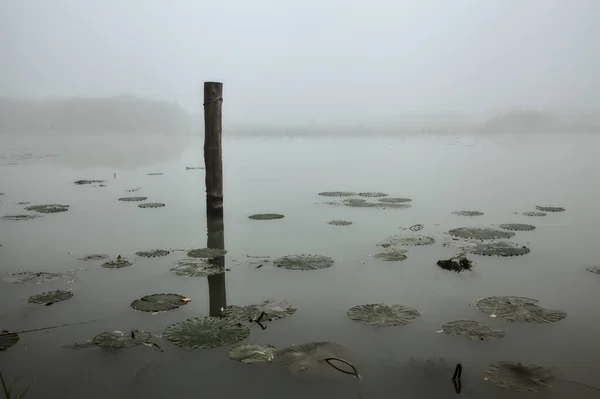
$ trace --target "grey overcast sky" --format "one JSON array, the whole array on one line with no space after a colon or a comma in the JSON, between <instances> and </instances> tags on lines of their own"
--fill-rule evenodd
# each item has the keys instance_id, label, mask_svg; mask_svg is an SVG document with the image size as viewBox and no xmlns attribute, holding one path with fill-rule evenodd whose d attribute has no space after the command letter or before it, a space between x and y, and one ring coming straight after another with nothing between
<instances>
[{"instance_id":1,"label":"grey overcast sky","mask_svg":"<svg viewBox=\"0 0 600 399\"><path fill-rule=\"evenodd\" d=\"M174 101L191 111L200 111L202 81L224 81L226 114L235 121L336 123L392 118L398 114L425 113L487 113L516 107L543 109L558 107L600 109L600 0L306 0L300 1L278 0L0 0L0 96L37 97L62 96L107 96L125 93Z\"/></svg>"}]
</instances>

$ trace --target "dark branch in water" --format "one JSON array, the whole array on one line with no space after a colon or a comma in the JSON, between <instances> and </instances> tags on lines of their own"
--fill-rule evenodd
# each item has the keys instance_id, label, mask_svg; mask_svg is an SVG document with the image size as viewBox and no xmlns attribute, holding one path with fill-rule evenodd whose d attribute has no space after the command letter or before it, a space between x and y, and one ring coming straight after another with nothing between
<instances>
[{"instance_id":1,"label":"dark branch in water","mask_svg":"<svg viewBox=\"0 0 600 399\"><path fill-rule=\"evenodd\" d=\"M352 375L357 379L359 379L359 374L356 368L349 362L340 358L332 357L324 359L325 363L326 362L332 367L337 370L343 373ZM331 363L331 360L336 360L341 362L344 363L352 368L353 372L349 372L341 369Z\"/></svg>"},{"instance_id":2,"label":"dark branch in water","mask_svg":"<svg viewBox=\"0 0 600 399\"><path fill-rule=\"evenodd\" d=\"M459 362L456 366L452 380L455 389L455 393L460 394L462 389L461 377L462 373L462 366Z\"/></svg>"},{"instance_id":3,"label":"dark branch in water","mask_svg":"<svg viewBox=\"0 0 600 399\"><path fill-rule=\"evenodd\" d=\"M23 333L33 332L46 330L59 328L64 327L77 325L82 324L87 324L95 322L100 320L92 320L90 321L86 321L74 323L60 325L47 327L40 328L28 330L24 330L12 332L4 332L3 330L2 334L10 333L14 333L18 334Z\"/></svg>"},{"instance_id":4,"label":"dark branch in water","mask_svg":"<svg viewBox=\"0 0 600 399\"><path fill-rule=\"evenodd\" d=\"M264 330L268 327L262 324L261 321L264 316L266 316L266 313L263 311L259 317L255 320L253 321L256 323L260 326L262 330Z\"/></svg>"}]
</instances>

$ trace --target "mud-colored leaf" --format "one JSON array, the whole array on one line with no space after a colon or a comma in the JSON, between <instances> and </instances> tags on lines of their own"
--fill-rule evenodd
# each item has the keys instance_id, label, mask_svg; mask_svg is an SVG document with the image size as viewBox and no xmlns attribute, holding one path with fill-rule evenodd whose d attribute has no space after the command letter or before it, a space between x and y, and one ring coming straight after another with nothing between
<instances>
[{"instance_id":1,"label":"mud-colored leaf","mask_svg":"<svg viewBox=\"0 0 600 399\"><path fill-rule=\"evenodd\" d=\"M472 270L473 265L473 261L467 259L465 251L464 252L456 256L446 260L440 260L436 263L439 267L445 270L452 271L459 273L463 271L468 271Z\"/></svg>"},{"instance_id":2,"label":"mud-colored leaf","mask_svg":"<svg viewBox=\"0 0 600 399\"><path fill-rule=\"evenodd\" d=\"M104 180L77 180L79 181L75 181L74 184L79 185L86 185L99 183L103 183L106 181Z\"/></svg>"},{"instance_id":3,"label":"mud-colored leaf","mask_svg":"<svg viewBox=\"0 0 600 399\"><path fill-rule=\"evenodd\" d=\"M246 345L240 345L232 347L227 354L230 359L242 362L247 364L266 363L271 362L273 359L276 351L275 347L268 345L248 344Z\"/></svg>"},{"instance_id":4,"label":"mud-colored leaf","mask_svg":"<svg viewBox=\"0 0 600 399\"><path fill-rule=\"evenodd\" d=\"M469 217L480 216L484 215L484 213L479 211L454 211L453 214L461 216L467 216Z\"/></svg>"},{"instance_id":5,"label":"mud-colored leaf","mask_svg":"<svg viewBox=\"0 0 600 399\"><path fill-rule=\"evenodd\" d=\"M394 249L396 250L386 251L388 252L379 253L374 256L375 258L384 261L402 261L407 259L406 252L408 251L404 249Z\"/></svg>"},{"instance_id":6,"label":"mud-colored leaf","mask_svg":"<svg viewBox=\"0 0 600 399\"><path fill-rule=\"evenodd\" d=\"M468 239L487 240L507 238L512 238L515 234L515 232L498 230L490 228L463 227L449 230L449 234L456 237Z\"/></svg>"},{"instance_id":7,"label":"mud-colored leaf","mask_svg":"<svg viewBox=\"0 0 600 399\"><path fill-rule=\"evenodd\" d=\"M188 257L197 258L212 258L224 256L228 252L224 249L210 248L202 248L190 250L187 254Z\"/></svg>"},{"instance_id":8,"label":"mud-colored leaf","mask_svg":"<svg viewBox=\"0 0 600 399\"><path fill-rule=\"evenodd\" d=\"M535 207L538 211L545 212L564 212L565 210L566 209L562 207L544 206L535 206Z\"/></svg>"},{"instance_id":9,"label":"mud-colored leaf","mask_svg":"<svg viewBox=\"0 0 600 399\"><path fill-rule=\"evenodd\" d=\"M433 237L417 235L397 235L386 238L383 242L377 245L386 248L391 248L401 246L421 246L434 244L436 241Z\"/></svg>"},{"instance_id":10,"label":"mud-colored leaf","mask_svg":"<svg viewBox=\"0 0 600 399\"><path fill-rule=\"evenodd\" d=\"M358 358L356 354L348 348L342 345L332 342L312 342L299 345L295 345L275 351L273 364L285 368L294 375L298 377L311 378L353 378L355 375L353 369L346 364L339 361L329 360L335 365L335 369L326 359L342 359L354 365L358 364Z\"/></svg>"},{"instance_id":11,"label":"mud-colored leaf","mask_svg":"<svg viewBox=\"0 0 600 399\"><path fill-rule=\"evenodd\" d=\"M74 271L60 272L38 272L23 270L19 270L7 273L3 278L3 280L9 283L22 283L35 282L37 283L53 281L62 278L72 278L75 273Z\"/></svg>"},{"instance_id":12,"label":"mud-colored leaf","mask_svg":"<svg viewBox=\"0 0 600 399\"><path fill-rule=\"evenodd\" d=\"M503 257L520 256L528 254L530 251L530 249L524 246L518 246L518 245L506 242L494 242L496 243L483 244L479 244L475 246L470 251L475 254L487 256L499 256Z\"/></svg>"},{"instance_id":13,"label":"mud-colored leaf","mask_svg":"<svg viewBox=\"0 0 600 399\"><path fill-rule=\"evenodd\" d=\"M34 295L28 298L29 303L41 304L45 306L52 305L54 303L63 301L69 299L73 297L73 293L69 291L59 290L55 290L57 291L52 291Z\"/></svg>"},{"instance_id":14,"label":"mud-colored leaf","mask_svg":"<svg viewBox=\"0 0 600 399\"><path fill-rule=\"evenodd\" d=\"M332 220L326 223L335 226L347 226L353 224L353 222L344 220Z\"/></svg>"},{"instance_id":15,"label":"mud-colored leaf","mask_svg":"<svg viewBox=\"0 0 600 399\"><path fill-rule=\"evenodd\" d=\"M130 197L122 197L118 199L119 201L130 202L138 202L147 200L149 198L142 196L132 196Z\"/></svg>"},{"instance_id":16,"label":"mud-colored leaf","mask_svg":"<svg viewBox=\"0 0 600 399\"><path fill-rule=\"evenodd\" d=\"M258 304L254 304L245 306L238 306L234 305L226 306L223 310L223 315L232 321L241 322L253 322L259 319L266 322L282 319L295 313L297 309L290 305L284 300L268 299Z\"/></svg>"},{"instance_id":17,"label":"mud-colored leaf","mask_svg":"<svg viewBox=\"0 0 600 399\"><path fill-rule=\"evenodd\" d=\"M154 250L140 251L136 252L136 256L151 258L158 257L162 257L168 255L171 251L167 250L155 249Z\"/></svg>"},{"instance_id":18,"label":"mud-colored leaf","mask_svg":"<svg viewBox=\"0 0 600 399\"><path fill-rule=\"evenodd\" d=\"M503 338L506 334L503 330L496 329L486 324L477 321L467 320L457 320L446 323L441 327L444 333L454 336L465 336L472 340L481 340L479 341L497 339Z\"/></svg>"},{"instance_id":19,"label":"mud-colored leaf","mask_svg":"<svg viewBox=\"0 0 600 399\"><path fill-rule=\"evenodd\" d=\"M347 199L343 201L343 205L350 207L356 207L360 208L371 207L375 207L378 203L370 202L365 201L367 200L361 199Z\"/></svg>"},{"instance_id":20,"label":"mud-colored leaf","mask_svg":"<svg viewBox=\"0 0 600 399\"><path fill-rule=\"evenodd\" d=\"M194 317L171 325L166 328L163 333L163 337L178 346L189 349L195 349L214 348L233 344L243 340L250 335L250 330L248 326L230 320L226 318L206 317Z\"/></svg>"},{"instance_id":21,"label":"mud-colored leaf","mask_svg":"<svg viewBox=\"0 0 600 399\"><path fill-rule=\"evenodd\" d=\"M182 259L175 262L175 266L170 271L179 276L192 277L205 277L224 273L224 269L217 265L211 264L209 259L205 258L185 258L187 259Z\"/></svg>"},{"instance_id":22,"label":"mud-colored leaf","mask_svg":"<svg viewBox=\"0 0 600 399\"><path fill-rule=\"evenodd\" d=\"M108 255L104 254L89 254L84 256L76 259L84 261L97 260L102 260L107 259L110 257Z\"/></svg>"},{"instance_id":23,"label":"mud-colored leaf","mask_svg":"<svg viewBox=\"0 0 600 399\"><path fill-rule=\"evenodd\" d=\"M375 326L390 326L405 325L415 320L421 314L415 309L399 305L371 304L353 306L347 313L348 317L352 320L365 324Z\"/></svg>"},{"instance_id":24,"label":"mud-colored leaf","mask_svg":"<svg viewBox=\"0 0 600 399\"><path fill-rule=\"evenodd\" d=\"M162 175L165 173L159 172L150 172L152 173L147 173L148 176L157 176Z\"/></svg>"},{"instance_id":25,"label":"mud-colored leaf","mask_svg":"<svg viewBox=\"0 0 600 399\"><path fill-rule=\"evenodd\" d=\"M567 316L566 312L558 310L547 309L538 305L538 300L523 297L503 296L494 296L480 299L476 302L476 308L485 313L494 317L501 317L514 322L548 323L560 321Z\"/></svg>"},{"instance_id":26,"label":"mud-colored leaf","mask_svg":"<svg viewBox=\"0 0 600 399\"><path fill-rule=\"evenodd\" d=\"M524 212L523 215L533 217L542 217L547 215L546 213L542 212Z\"/></svg>"},{"instance_id":27,"label":"mud-colored leaf","mask_svg":"<svg viewBox=\"0 0 600 399\"><path fill-rule=\"evenodd\" d=\"M410 208L413 206L407 203L387 203L381 202L379 203L375 203L374 202L373 207L383 209L405 209Z\"/></svg>"},{"instance_id":28,"label":"mud-colored leaf","mask_svg":"<svg viewBox=\"0 0 600 399\"><path fill-rule=\"evenodd\" d=\"M388 194L381 192L362 192L358 194L359 196L368 197L387 197L388 195Z\"/></svg>"},{"instance_id":29,"label":"mud-colored leaf","mask_svg":"<svg viewBox=\"0 0 600 399\"><path fill-rule=\"evenodd\" d=\"M0 332L0 352L5 350L11 347L16 344L19 340L19 337L17 333L13 333L5 331L1 331L3 332Z\"/></svg>"},{"instance_id":30,"label":"mud-colored leaf","mask_svg":"<svg viewBox=\"0 0 600 399\"><path fill-rule=\"evenodd\" d=\"M178 294L163 293L159 294L154 294L145 296L132 302L130 306L137 310L148 312L161 312L175 309L188 303L187 298Z\"/></svg>"},{"instance_id":31,"label":"mud-colored leaf","mask_svg":"<svg viewBox=\"0 0 600 399\"><path fill-rule=\"evenodd\" d=\"M379 198L378 201L384 203L403 203L410 202L413 200L408 198L389 197L387 198Z\"/></svg>"},{"instance_id":32,"label":"mud-colored leaf","mask_svg":"<svg viewBox=\"0 0 600 399\"><path fill-rule=\"evenodd\" d=\"M321 196L334 197L348 197L357 195L356 193L350 192L337 191L334 191L330 192L321 192L317 194Z\"/></svg>"},{"instance_id":33,"label":"mud-colored leaf","mask_svg":"<svg viewBox=\"0 0 600 399\"><path fill-rule=\"evenodd\" d=\"M69 210L70 205L54 204L48 204L44 205L36 205L25 207L24 209L29 211L33 211L41 213L54 213L65 212Z\"/></svg>"},{"instance_id":34,"label":"mud-colored leaf","mask_svg":"<svg viewBox=\"0 0 600 399\"><path fill-rule=\"evenodd\" d=\"M587 267L586 270L593 273L598 274L600 275L600 267L596 266L590 266L592 267Z\"/></svg>"},{"instance_id":35,"label":"mud-colored leaf","mask_svg":"<svg viewBox=\"0 0 600 399\"><path fill-rule=\"evenodd\" d=\"M542 367L537 365L518 362L506 361L499 361L489 366L484 373L484 380L491 382L498 386L516 391L527 391L538 392L547 388L550 388L551 384L556 378L552 372Z\"/></svg>"},{"instance_id":36,"label":"mud-colored leaf","mask_svg":"<svg viewBox=\"0 0 600 399\"><path fill-rule=\"evenodd\" d=\"M255 214L248 216L249 219L256 220L271 220L280 219L284 218L284 215L280 214L268 213L264 214Z\"/></svg>"},{"instance_id":37,"label":"mud-colored leaf","mask_svg":"<svg viewBox=\"0 0 600 399\"><path fill-rule=\"evenodd\" d=\"M167 206L163 203L143 203L138 205L139 208L159 208Z\"/></svg>"},{"instance_id":38,"label":"mud-colored leaf","mask_svg":"<svg viewBox=\"0 0 600 399\"><path fill-rule=\"evenodd\" d=\"M121 268L131 266L133 263L128 260L124 258L117 258L117 259L106 262L101 265L104 268L109 268L113 269L114 268Z\"/></svg>"},{"instance_id":39,"label":"mud-colored leaf","mask_svg":"<svg viewBox=\"0 0 600 399\"><path fill-rule=\"evenodd\" d=\"M43 215L29 214L16 214L12 215L7 215L2 217L3 220L20 221L25 221L43 217L41 216Z\"/></svg>"},{"instance_id":40,"label":"mud-colored leaf","mask_svg":"<svg viewBox=\"0 0 600 399\"><path fill-rule=\"evenodd\" d=\"M517 231L531 231L533 230L537 227L532 225L527 224L513 223L509 223L507 224L500 224L499 227L506 230Z\"/></svg>"},{"instance_id":41,"label":"mud-colored leaf","mask_svg":"<svg viewBox=\"0 0 600 399\"><path fill-rule=\"evenodd\" d=\"M314 270L328 268L334 265L334 260L328 256L307 254L303 254L299 255L287 255L274 260L274 265L281 268L292 270Z\"/></svg>"},{"instance_id":42,"label":"mud-colored leaf","mask_svg":"<svg viewBox=\"0 0 600 399\"><path fill-rule=\"evenodd\" d=\"M143 344L147 344L151 342L152 336L149 332L138 330L134 330L130 331L122 331L104 332L95 336L92 340L93 344L101 347L118 349L125 348L129 348Z\"/></svg>"}]
</instances>

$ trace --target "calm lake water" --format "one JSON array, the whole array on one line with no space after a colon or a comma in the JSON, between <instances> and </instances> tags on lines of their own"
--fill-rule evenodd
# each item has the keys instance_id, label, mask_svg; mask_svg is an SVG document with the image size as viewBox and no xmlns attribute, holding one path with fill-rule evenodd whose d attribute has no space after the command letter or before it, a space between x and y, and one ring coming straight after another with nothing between
<instances>
[{"instance_id":1,"label":"calm lake water","mask_svg":"<svg viewBox=\"0 0 600 399\"><path fill-rule=\"evenodd\" d=\"M351 348L360 358L362 398L441 398L456 396L450 377L457 361L463 365L463 396L482 398L598 398L598 392L579 385L557 381L548 393L515 393L483 381L483 371L494 361L509 360L538 364L554 371L560 378L598 386L600 365L600 276L585 270L599 263L600 138L582 135L539 137L428 136L400 138L338 138L226 139L223 144L225 200L226 287L227 305L247 305L271 298L284 299L299 309L293 316L269 324L265 331L253 326L251 336L241 343L271 344L278 348L315 341L333 341ZM0 220L0 273L17 269L61 271L83 268L71 284L65 279L39 284L9 284L0 280L0 329L16 331L96 319L94 323L21 334L19 343L0 354L0 369L9 382L21 375L20 389L34 382L26 398L348 398L358 398L354 380L349 376L325 382L301 380L272 365L248 365L230 360L226 355L228 348L185 350L156 337L164 352L143 346L115 351L98 348L63 348L70 343L83 342L104 331L142 329L160 335L166 326L193 316L208 316L210 301L207 278L189 279L169 273L174 261L185 257L185 251L154 259L137 258L133 266L121 269L102 269L97 261L84 262L76 259L92 252L134 258L136 250L201 248L206 246L204 170L186 170L186 166L203 166L203 138L130 137L117 135L100 137L2 137L0 147L0 214L22 213L20 202L69 204L69 211L24 222ZM440 269L435 262L455 255L458 250L443 246L449 229L468 226L491 226L503 223L529 223L538 227L532 232L518 232L510 241L532 248L527 256L504 258L469 255L477 263L473 271L458 274ZM543 307L567 311L565 320L550 324L512 323L500 318L493 319L473 306L476 299L499 295L535 297ZM374 328L351 321L345 313L352 306L373 303L401 304L421 311L422 316L406 326ZM386 209L338 207L321 203L333 199L316 195L323 191L383 191L393 197L412 198L412 208ZM419 233L437 239L432 246L410 247L404 262L386 262L375 259L379 242L416 223L425 226ZM305 253L328 255L336 261L334 267L315 271L288 271L268 263L257 269L244 254L274 257ZM458 319L478 320L506 330L503 340L479 341L437 333L444 323ZM159 315L133 310L128 304L145 295L164 292L178 293L193 299L188 305ZM74 298L48 307L26 303L30 295L56 289L73 289ZM167 205L162 209L141 209L117 198L136 194ZM521 215L538 205L566 207L566 212L550 213L542 218ZM283 213L285 219L256 222L247 218L253 213ZM427 359L437 363L441 357L450 366L450 373L426 369ZM72 184L79 179L105 179L106 187ZM451 213L458 210L479 210L485 215L465 218ZM352 220L351 226L337 227L326 223L335 219ZM124 190L139 187L135 194ZM408 363L414 356L417 366Z\"/></svg>"}]
</instances>

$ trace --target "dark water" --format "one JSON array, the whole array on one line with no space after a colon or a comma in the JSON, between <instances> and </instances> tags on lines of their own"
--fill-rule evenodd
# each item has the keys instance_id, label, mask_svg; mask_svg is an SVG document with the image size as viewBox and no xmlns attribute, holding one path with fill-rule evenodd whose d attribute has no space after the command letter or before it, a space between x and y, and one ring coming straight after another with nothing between
<instances>
[{"instance_id":1,"label":"dark water","mask_svg":"<svg viewBox=\"0 0 600 399\"><path fill-rule=\"evenodd\" d=\"M282 347L314 341L331 340L353 349L361 359L362 398L439 398L456 396L451 380L454 365L459 361L464 367L462 396L488 398L538 397L559 398L598 398L598 392L558 381L547 394L516 394L483 381L486 365L502 359L534 363L553 369L561 378L597 385L600 366L600 276L587 272L585 267L597 264L600 216L597 211L600 139L588 136L474 138L429 136L420 138L288 139L224 140L226 266L232 270L225 277L227 304L247 305L271 298L285 299L299 309L293 316L270 324L265 331L255 327L245 343L262 343ZM80 269L72 283L62 280L38 284L10 284L0 281L0 328L15 331L95 319L94 323L24 334L17 345L0 354L0 370L10 380L22 375L21 387L35 381L26 398L230 398L235 397L356 398L356 384L351 377L322 382L298 379L271 365L245 365L226 358L227 349L183 350L158 337L156 341L165 352L143 347L114 351L97 348L66 349L61 346L84 341L103 331L145 329L159 335L167 325L194 316L207 316L211 300L206 279L185 279L168 272L173 262L185 256L185 251L154 259L137 258L133 267L114 270L100 268L98 261L81 262L76 258L92 252L135 258L135 251L155 248L174 249L206 247L204 170L185 170L186 166L203 166L202 140L149 137L143 141L122 136L117 141L104 137L57 140L47 144L43 138L3 140L0 150L0 214L20 213L18 202L70 204L70 211L25 222L0 220L0 273L19 268L54 271ZM532 252L524 257L504 258L471 256L478 263L473 272L457 274L439 269L435 263L458 252L442 245L450 228L466 226L486 226L514 222L536 224L534 232L518 232L511 241L530 247ZM478 298L496 295L524 296L538 299L544 307L567 311L567 319L551 324L517 324L487 316L472 305ZM345 314L351 306L369 303L396 303L418 309L423 316L403 327L373 328L350 321ZM377 191L414 199L410 209L364 209L324 205L318 191ZM420 233L436 237L436 245L410 248L407 261L385 262L374 259L380 241L416 223L425 225ZM257 269L244 254L276 256L309 253L332 256L337 263L331 269L297 272L274 268L270 263ZM507 336L500 340L479 342L437 333L445 322L458 319L480 320L506 330ZM192 302L176 310L155 315L130 309L130 302L147 294L173 292L192 298ZM26 303L28 296L53 289L73 289L73 299L46 307ZM148 196L150 202L164 202L165 208L143 209L116 199L128 195ZM534 210L534 205L564 206L568 211L535 218L514 214ZM264 212L284 213L286 218L273 221L250 221L247 215ZM83 179L105 179L107 187L77 186L73 181ZM470 218L452 215L455 210L480 210L485 216ZM441 357L451 370L427 368L427 358L438 365ZM325 223L334 219L352 220L352 226L336 227ZM123 190L141 187L135 194Z\"/></svg>"}]
</instances>

